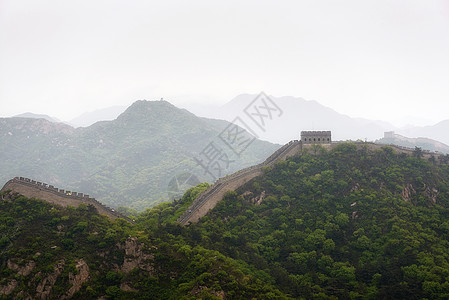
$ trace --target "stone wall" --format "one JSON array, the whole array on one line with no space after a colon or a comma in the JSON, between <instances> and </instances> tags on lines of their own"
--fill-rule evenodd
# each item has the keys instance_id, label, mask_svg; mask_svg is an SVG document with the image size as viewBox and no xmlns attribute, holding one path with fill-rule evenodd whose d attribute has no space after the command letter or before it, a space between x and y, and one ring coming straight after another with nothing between
<instances>
[{"instance_id":1,"label":"stone wall","mask_svg":"<svg viewBox=\"0 0 449 300\"><path fill-rule=\"evenodd\" d=\"M131 222L131 220L113 209L110 208L85 194L56 188L52 185L22 177L16 177L8 181L1 190L2 191L10 190L18 193L26 197L40 199L50 203L60 205L64 207L68 206L72 206L76 207L83 203L87 205L92 204L100 214L106 215L112 219L119 218L123 218Z\"/></svg>"},{"instance_id":2,"label":"stone wall","mask_svg":"<svg viewBox=\"0 0 449 300\"><path fill-rule=\"evenodd\" d=\"M263 167L272 165L279 161L284 160L289 157L300 153L303 149L308 148L313 144L305 143L296 140L290 142L279 149L264 161L263 163L243 169L231 175L226 176L218 180L210 187L196 198L196 199L189 208L178 220L179 224L186 225L197 222L199 219L207 214L209 210L213 209L223 197L227 191L235 190L254 178L263 174ZM358 148L366 147L372 150L380 149L386 146L391 147L397 153L405 153L411 156L415 149L393 145L376 144L369 142L354 142ZM438 160L438 155L442 154L423 150L423 158L428 159L433 156ZM344 142L323 143L322 146L329 150ZM324 132L327 134L331 132Z\"/></svg>"},{"instance_id":3,"label":"stone wall","mask_svg":"<svg viewBox=\"0 0 449 300\"><path fill-rule=\"evenodd\" d=\"M303 144L331 144L332 142L331 135L331 131L301 131L301 140Z\"/></svg>"},{"instance_id":4,"label":"stone wall","mask_svg":"<svg viewBox=\"0 0 449 300\"><path fill-rule=\"evenodd\" d=\"M185 225L197 222L202 217L207 214L209 210L213 209L223 197L227 191L235 190L249 181L258 176L262 175L264 167L272 165L278 161L283 160L300 152L301 148L301 142L296 140L290 142L279 149L266 159L263 163L243 169L237 172L219 179L210 187L196 198L196 199L188 209L178 220L180 224Z\"/></svg>"}]
</instances>

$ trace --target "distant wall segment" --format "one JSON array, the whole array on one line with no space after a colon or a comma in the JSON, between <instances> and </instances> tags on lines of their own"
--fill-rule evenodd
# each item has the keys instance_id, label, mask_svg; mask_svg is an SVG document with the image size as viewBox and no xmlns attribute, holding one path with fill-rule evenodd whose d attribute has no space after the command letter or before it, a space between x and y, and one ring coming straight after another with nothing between
<instances>
[{"instance_id":1,"label":"distant wall segment","mask_svg":"<svg viewBox=\"0 0 449 300\"><path fill-rule=\"evenodd\" d=\"M330 131L316 132L302 132L301 134L301 140L295 140L290 142L279 149L266 159L263 163L243 169L231 175L226 176L218 180L204 192L199 195L188 209L178 220L179 224L186 225L197 222L200 218L204 216L220 202L227 191L235 190L254 178L263 174L263 167L270 166L289 157L300 153L303 148L309 148L313 145L320 145L329 150L345 142L332 142L331 138ZM372 150L380 149L383 147L391 147L395 152L400 153L412 154L415 149L392 145L377 144L369 142L354 142L358 148L365 147ZM442 154L423 150L423 157L427 159L433 156L437 156ZM307 143L303 140L307 138Z\"/></svg>"},{"instance_id":2,"label":"distant wall segment","mask_svg":"<svg viewBox=\"0 0 449 300\"><path fill-rule=\"evenodd\" d=\"M238 188L254 178L263 174L263 168L266 166L270 166L281 160L283 160L300 152L301 148L301 142L297 140L294 140L283 146L266 159L263 163L243 169L232 174L219 179L211 186L207 190L200 194L188 209L178 220L179 224L186 225L190 223L194 223L207 214L209 210L213 209L222 199L226 192L238 189Z\"/></svg>"},{"instance_id":3,"label":"distant wall segment","mask_svg":"<svg viewBox=\"0 0 449 300\"><path fill-rule=\"evenodd\" d=\"M53 204L60 205L64 207L69 206L77 207L82 203L88 205L93 205L99 213L107 216L112 219L122 218L132 222L132 220L103 204L86 194L59 189L51 185L45 183L22 177L16 177L8 181L0 191L5 191L10 190L18 193L26 197L40 199Z\"/></svg>"}]
</instances>

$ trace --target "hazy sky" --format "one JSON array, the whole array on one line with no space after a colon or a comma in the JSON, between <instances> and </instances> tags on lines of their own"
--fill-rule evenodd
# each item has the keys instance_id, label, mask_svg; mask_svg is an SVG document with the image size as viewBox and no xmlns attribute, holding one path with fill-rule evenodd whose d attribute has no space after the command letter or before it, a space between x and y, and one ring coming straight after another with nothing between
<instances>
[{"instance_id":1,"label":"hazy sky","mask_svg":"<svg viewBox=\"0 0 449 300\"><path fill-rule=\"evenodd\" d=\"M353 116L399 122L409 117L435 122L449 118L449 1L418 0L386 1L281 1L216 1L80 0L74 1L52 0L0 0L0 116L9 116L27 111L47 114L67 120L87 111L117 105L127 105L138 99L154 100L163 97L175 104L192 101L197 102L223 103L242 93L257 93L261 91L277 96L291 95L317 101L338 111Z\"/></svg>"}]
</instances>

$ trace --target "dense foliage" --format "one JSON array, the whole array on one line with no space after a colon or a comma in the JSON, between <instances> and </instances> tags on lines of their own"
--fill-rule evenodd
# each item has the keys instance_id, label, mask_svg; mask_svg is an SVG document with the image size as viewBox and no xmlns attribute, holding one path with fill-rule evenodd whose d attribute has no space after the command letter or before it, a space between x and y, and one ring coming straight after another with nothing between
<instances>
[{"instance_id":1,"label":"dense foliage","mask_svg":"<svg viewBox=\"0 0 449 300\"><path fill-rule=\"evenodd\" d=\"M305 154L277 164L274 168L266 170L266 175L248 184L237 193L229 193L216 209L197 224L190 227L188 232L197 232L201 239L200 244L247 263L252 267L270 274L271 283L275 284L285 292L297 297L380 298L398 298L405 299L436 298L447 299L449 295L449 230L449 170L447 165L437 166L421 158L394 153L389 147L374 151L351 144L343 144L328 152L323 149L314 149L319 155ZM264 191L267 195L260 205L254 205L251 199Z\"/></svg>"},{"instance_id":2,"label":"dense foliage","mask_svg":"<svg viewBox=\"0 0 449 300\"><path fill-rule=\"evenodd\" d=\"M220 140L218 136L230 123L223 121L200 118L165 101L137 101L115 120L96 123L88 127L75 129L67 125L52 123L42 119L10 118L0 120L0 182L4 182L16 176L21 176L48 183L64 189L81 192L92 196L111 207L125 206L142 211L159 202L169 200L168 194L170 181L176 176L187 172L196 174L200 181L213 181L194 160L209 143L213 142L229 156L230 164L223 163L223 175L260 162L276 150L280 146L256 140L238 157L223 143L219 144Z\"/></svg>"},{"instance_id":3,"label":"dense foliage","mask_svg":"<svg viewBox=\"0 0 449 300\"><path fill-rule=\"evenodd\" d=\"M195 299L199 298L218 299L225 294L229 298L249 298L255 296L261 299L285 298L282 293L242 268L239 263L217 251L205 248L200 245L190 246L185 243L174 242L174 237L167 231L163 233L151 230L149 225L145 231L142 226L133 226L120 218L113 222L103 216L99 216L92 206L81 205L77 208L62 208L34 199L29 199L16 194L2 193L0 203L0 299L20 298L64 299L64 297L80 299L96 299L103 297L110 299ZM70 295L70 290L77 282L72 278L81 272L78 268L80 261L85 262L89 269L87 279ZM160 215L164 210L164 204L148 213L147 223L152 223L152 215ZM196 194L204 189L203 185L189 192ZM7 291L10 285L12 289Z\"/></svg>"},{"instance_id":4,"label":"dense foliage","mask_svg":"<svg viewBox=\"0 0 449 300\"><path fill-rule=\"evenodd\" d=\"M58 259L64 256L69 264L82 257L93 270L90 281L85 283L77 295L93 298L102 296L121 299L129 297L169 299L194 298L212 299L224 297L228 299L280 299L284 298L317 299L448 299L449 293L449 166L425 159L418 148L413 154L395 153L392 148L350 143L338 145L331 150L315 147L266 169L264 175L256 178L236 191L228 192L218 206L195 224L183 228L175 221L208 185L203 183L187 191L179 201L161 204L139 215L134 226L119 220L112 222L96 215L86 207L64 210L38 201L19 198L2 200L2 216L1 266L2 278L0 287L13 278L23 283L14 291L33 291L26 283L40 272L50 272ZM125 243L129 236L136 237L153 255L153 273L137 268L130 272L120 272L120 266L127 257L118 245ZM26 279L7 268L6 261L11 258L36 261L36 268ZM67 280L62 277L53 293L68 287ZM114 233L111 243L100 247L99 243L108 242L107 233L111 228ZM63 224L67 234L60 236L55 224ZM101 247L116 249L102 258ZM45 252L54 255L47 260L39 261ZM125 282L133 291L123 289ZM113 261L111 265L101 261ZM57 251L50 249L55 244Z\"/></svg>"}]
</instances>

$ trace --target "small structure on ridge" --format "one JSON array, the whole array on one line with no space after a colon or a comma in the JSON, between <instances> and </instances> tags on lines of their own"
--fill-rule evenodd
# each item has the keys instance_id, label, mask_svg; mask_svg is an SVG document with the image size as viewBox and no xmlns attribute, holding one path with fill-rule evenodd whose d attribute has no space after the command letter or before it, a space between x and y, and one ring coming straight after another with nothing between
<instances>
[{"instance_id":1,"label":"small structure on ridge","mask_svg":"<svg viewBox=\"0 0 449 300\"><path fill-rule=\"evenodd\" d=\"M331 132L332 131L301 131L301 140L303 144L330 144L332 143Z\"/></svg>"}]
</instances>

